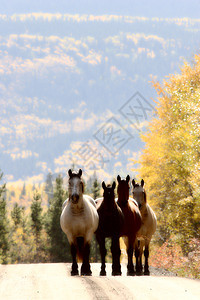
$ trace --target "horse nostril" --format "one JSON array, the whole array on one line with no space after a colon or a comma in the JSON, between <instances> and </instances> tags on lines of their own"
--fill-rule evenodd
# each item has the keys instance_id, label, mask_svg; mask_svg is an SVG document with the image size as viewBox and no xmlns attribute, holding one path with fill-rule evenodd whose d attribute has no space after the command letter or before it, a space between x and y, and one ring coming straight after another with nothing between
<instances>
[{"instance_id":1,"label":"horse nostril","mask_svg":"<svg viewBox=\"0 0 200 300\"><path fill-rule=\"evenodd\" d=\"M72 201L73 203L77 203L79 199L79 195L75 193L75 194L72 195Z\"/></svg>"}]
</instances>

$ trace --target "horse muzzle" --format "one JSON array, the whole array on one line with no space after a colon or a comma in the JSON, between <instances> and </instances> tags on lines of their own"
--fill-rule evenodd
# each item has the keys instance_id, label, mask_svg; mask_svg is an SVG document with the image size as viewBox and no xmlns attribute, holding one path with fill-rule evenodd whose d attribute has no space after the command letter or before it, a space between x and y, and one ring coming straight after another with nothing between
<instances>
[{"instance_id":1,"label":"horse muzzle","mask_svg":"<svg viewBox=\"0 0 200 300\"><path fill-rule=\"evenodd\" d=\"M79 200L79 195L78 194L74 194L71 196L71 200L73 204L77 204Z\"/></svg>"}]
</instances>

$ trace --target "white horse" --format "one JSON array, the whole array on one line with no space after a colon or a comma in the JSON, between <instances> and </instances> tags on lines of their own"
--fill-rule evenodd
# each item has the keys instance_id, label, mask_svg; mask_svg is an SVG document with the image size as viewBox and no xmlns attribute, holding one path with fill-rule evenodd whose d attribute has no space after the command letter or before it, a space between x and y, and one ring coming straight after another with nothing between
<instances>
[{"instance_id":1,"label":"white horse","mask_svg":"<svg viewBox=\"0 0 200 300\"><path fill-rule=\"evenodd\" d=\"M135 183L135 182L134 178L132 181L133 189L133 198L137 201L140 211L142 218L142 225L138 232L137 231L137 236L135 246L135 255L137 260L138 258L139 262L138 269L136 269L136 274L141 275L142 273L142 260L143 248L144 250L145 261L144 270L144 275L150 275L148 263L149 251L149 246L152 236L155 232L156 231L157 221L156 216L152 209L147 202L146 196L146 192L144 188L144 182L143 178L141 181L141 185Z\"/></svg>"},{"instance_id":2,"label":"white horse","mask_svg":"<svg viewBox=\"0 0 200 300\"><path fill-rule=\"evenodd\" d=\"M83 194L84 188L82 179L81 178L82 172L81 168L78 173L79 174L73 173L72 173L71 168L68 172L69 176L69 185L68 187L69 197L63 204L63 208L60 219L60 224L63 231L66 234L71 247L72 262L72 266L71 275L78 275L77 254L82 260L81 275L91 275L90 262L89 264L90 244L91 240L94 233L98 227L99 218L94 200L89 196Z\"/></svg>"}]
</instances>

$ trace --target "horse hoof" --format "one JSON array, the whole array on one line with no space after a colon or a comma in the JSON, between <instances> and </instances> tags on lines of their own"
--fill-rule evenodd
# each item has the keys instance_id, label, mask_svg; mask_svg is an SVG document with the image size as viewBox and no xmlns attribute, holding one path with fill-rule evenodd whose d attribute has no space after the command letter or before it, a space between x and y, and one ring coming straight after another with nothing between
<instances>
[{"instance_id":1,"label":"horse hoof","mask_svg":"<svg viewBox=\"0 0 200 300\"><path fill-rule=\"evenodd\" d=\"M74 271L71 271L71 276L74 276L79 275L78 270Z\"/></svg>"},{"instance_id":2,"label":"horse hoof","mask_svg":"<svg viewBox=\"0 0 200 300\"><path fill-rule=\"evenodd\" d=\"M118 271L113 271L112 274L112 276L121 276L122 272L120 271L116 272Z\"/></svg>"},{"instance_id":3,"label":"horse hoof","mask_svg":"<svg viewBox=\"0 0 200 300\"><path fill-rule=\"evenodd\" d=\"M81 271L81 276L91 276L92 274L91 270L86 271L82 270Z\"/></svg>"},{"instance_id":4,"label":"horse hoof","mask_svg":"<svg viewBox=\"0 0 200 300\"><path fill-rule=\"evenodd\" d=\"M127 276L135 276L136 273L133 271L128 270L127 272Z\"/></svg>"},{"instance_id":5,"label":"horse hoof","mask_svg":"<svg viewBox=\"0 0 200 300\"><path fill-rule=\"evenodd\" d=\"M102 270L104 271L101 270L100 272L100 276L106 276L106 271Z\"/></svg>"},{"instance_id":6,"label":"horse hoof","mask_svg":"<svg viewBox=\"0 0 200 300\"><path fill-rule=\"evenodd\" d=\"M150 274L150 272L148 271L144 271L144 275L147 276L151 275Z\"/></svg>"},{"instance_id":7,"label":"horse hoof","mask_svg":"<svg viewBox=\"0 0 200 300\"><path fill-rule=\"evenodd\" d=\"M136 271L136 276L142 276L143 274L143 272L141 271Z\"/></svg>"},{"instance_id":8,"label":"horse hoof","mask_svg":"<svg viewBox=\"0 0 200 300\"><path fill-rule=\"evenodd\" d=\"M82 271L81 276L91 276L92 274L92 272L83 272Z\"/></svg>"}]
</instances>

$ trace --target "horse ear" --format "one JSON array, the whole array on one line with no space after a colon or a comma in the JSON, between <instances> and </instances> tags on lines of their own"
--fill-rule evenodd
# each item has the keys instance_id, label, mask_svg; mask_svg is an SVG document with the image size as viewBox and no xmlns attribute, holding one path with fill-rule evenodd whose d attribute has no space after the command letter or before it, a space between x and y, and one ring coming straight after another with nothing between
<instances>
[{"instance_id":1,"label":"horse ear","mask_svg":"<svg viewBox=\"0 0 200 300\"><path fill-rule=\"evenodd\" d=\"M144 180L142 178L141 183L142 188L144 185Z\"/></svg>"},{"instance_id":2,"label":"horse ear","mask_svg":"<svg viewBox=\"0 0 200 300\"><path fill-rule=\"evenodd\" d=\"M105 190L106 186L104 181L103 180L102 185L103 189Z\"/></svg>"},{"instance_id":3,"label":"horse ear","mask_svg":"<svg viewBox=\"0 0 200 300\"><path fill-rule=\"evenodd\" d=\"M126 180L127 184L130 180L130 176L128 175L127 175Z\"/></svg>"},{"instance_id":4,"label":"horse ear","mask_svg":"<svg viewBox=\"0 0 200 300\"><path fill-rule=\"evenodd\" d=\"M116 186L116 182L114 181L112 185L112 189L114 190Z\"/></svg>"},{"instance_id":5,"label":"horse ear","mask_svg":"<svg viewBox=\"0 0 200 300\"><path fill-rule=\"evenodd\" d=\"M68 171L69 177L73 176L72 175L72 170L70 168Z\"/></svg>"},{"instance_id":6,"label":"horse ear","mask_svg":"<svg viewBox=\"0 0 200 300\"><path fill-rule=\"evenodd\" d=\"M79 173L78 174L80 178L82 174L82 170L80 169L79 169Z\"/></svg>"},{"instance_id":7,"label":"horse ear","mask_svg":"<svg viewBox=\"0 0 200 300\"><path fill-rule=\"evenodd\" d=\"M135 180L133 178L132 183L132 184L135 189Z\"/></svg>"},{"instance_id":8,"label":"horse ear","mask_svg":"<svg viewBox=\"0 0 200 300\"><path fill-rule=\"evenodd\" d=\"M118 183L120 183L121 179L121 178L118 174L117 179Z\"/></svg>"}]
</instances>

